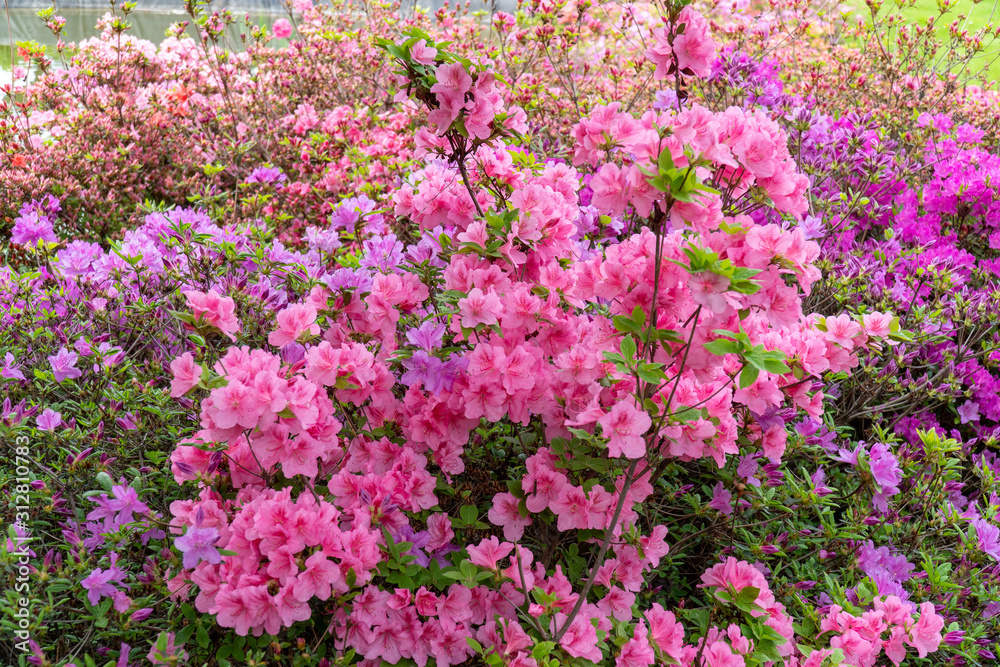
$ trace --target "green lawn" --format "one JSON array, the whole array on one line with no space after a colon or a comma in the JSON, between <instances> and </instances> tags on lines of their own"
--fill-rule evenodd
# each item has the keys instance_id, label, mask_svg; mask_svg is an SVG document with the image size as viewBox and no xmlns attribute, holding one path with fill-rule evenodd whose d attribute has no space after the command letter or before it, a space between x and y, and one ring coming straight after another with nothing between
<instances>
[{"instance_id":1,"label":"green lawn","mask_svg":"<svg viewBox=\"0 0 1000 667\"><path fill-rule=\"evenodd\" d=\"M1000 0L983 0L977 3L970 0L951 0L949 10L941 17L937 0L925 0L905 1L898 3L894 0L887 0L883 5L880 13L885 16L891 13L900 14L912 22L924 23L929 17L934 16L942 39L947 39L949 26L962 15L966 16L962 24L964 30L971 34L991 23L995 26L1000 26ZM977 57L970 66L969 70L981 70L984 66L988 68L987 80L1000 81L1000 40L991 41L988 37L984 42L984 53ZM867 14L868 10L862 2L854 0L859 12Z\"/></svg>"}]
</instances>

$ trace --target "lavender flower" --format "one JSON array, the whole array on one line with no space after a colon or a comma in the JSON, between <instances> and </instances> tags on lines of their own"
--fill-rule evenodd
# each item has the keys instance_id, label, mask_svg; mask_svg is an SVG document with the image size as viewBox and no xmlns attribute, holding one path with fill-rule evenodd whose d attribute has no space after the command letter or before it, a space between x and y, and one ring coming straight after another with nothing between
<instances>
[{"instance_id":1,"label":"lavender flower","mask_svg":"<svg viewBox=\"0 0 1000 667\"><path fill-rule=\"evenodd\" d=\"M88 591L87 597L92 606L96 606L100 601L102 597L109 597L114 598L119 591L114 584L122 585L126 577L126 573L117 566L118 553L111 552L111 564L108 569L96 568L81 582L82 587Z\"/></svg>"},{"instance_id":2,"label":"lavender flower","mask_svg":"<svg viewBox=\"0 0 1000 667\"><path fill-rule=\"evenodd\" d=\"M437 323L432 320L429 320L422 323L419 327L408 330L406 334L407 340L412 344L429 352L441 346L446 328L444 324Z\"/></svg>"},{"instance_id":3,"label":"lavender flower","mask_svg":"<svg viewBox=\"0 0 1000 667\"><path fill-rule=\"evenodd\" d=\"M859 568L875 583L879 595L897 595L904 600L908 598L908 594L901 584L911 579L915 566L907 561L903 555L893 555L887 546L876 548L870 539L859 547L857 555Z\"/></svg>"},{"instance_id":4,"label":"lavender flower","mask_svg":"<svg viewBox=\"0 0 1000 667\"><path fill-rule=\"evenodd\" d=\"M222 557L218 550L214 545L220 538L219 532L215 527L203 528L204 511L200 506L196 515L195 526L189 527L184 535L175 539L175 545L183 554L183 568L192 569L203 560L211 564L216 564L220 562Z\"/></svg>"},{"instance_id":5,"label":"lavender flower","mask_svg":"<svg viewBox=\"0 0 1000 667\"><path fill-rule=\"evenodd\" d=\"M409 386L416 384L422 384L432 391L439 390L439 372L442 362L439 358L430 356L423 350L417 350L410 358L403 360L402 365L408 370L401 376L400 381Z\"/></svg>"}]
</instances>

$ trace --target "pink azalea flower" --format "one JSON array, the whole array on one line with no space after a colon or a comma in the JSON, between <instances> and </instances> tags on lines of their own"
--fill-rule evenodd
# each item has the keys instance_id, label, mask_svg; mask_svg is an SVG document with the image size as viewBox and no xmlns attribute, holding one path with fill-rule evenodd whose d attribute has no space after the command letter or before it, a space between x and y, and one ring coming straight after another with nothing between
<instances>
[{"instance_id":1,"label":"pink azalea flower","mask_svg":"<svg viewBox=\"0 0 1000 667\"><path fill-rule=\"evenodd\" d=\"M429 46L425 39L420 39L410 47L410 56L413 61L426 66L432 66L434 63L434 59L437 55L437 49Z\"/></svg>"},{"instance_id":2,"label":"pink azalea flower","mask_svg":"<svg viewBox=\"0 0 1000 667\"><path fill-rule=\"evenodd\" d=\"M580 614L572 622L560 641L560 646L571 656L597 662L602 661L602 653L597 644L597 635L596 628L585 615ZM566 623L566 614L557 614L554 621L558 624Z\"/></svg>"},{"instance_id":3,"label":"pink azalea flower","mask_svg":"<svg viewBox=\"0 0 1000 667\"><path fill-rule=\"evenodd\" d=\"M641 621L634 628L632 638L623 645L620 653L615 662L616 667L646 667L653 664L656 660L656 655L648 640L648 632L645 622Z\"/></svg>"},{"instance_id":4,"label":"pink azalea flower","mask_svg":"<svg viewBox=\"0 0 1000 667\"><path fill-rule=\"evenodd\" d=\"M436 82L431 88L431 92L435 94L439 107L428 115L428 120L433 124L437 125L437 135L443 135L458 117L465 104L465 96L472 84L472 78L461 63L449 63L438 66L435 72Z\"/></svg>"},{"instance_id":5,"label":"pink azalea flower","mask_svg":"<svg viewBox=\"0 0 1000 667\"><path fill-rule=\"evenodd\" d=\"M274 36L279 39L287 39L292 35L293 29L291 24L286 18L279 18L274 23L272 28Z\"/></svg>"},{"instance_id":6,"label":"pink azalea flower","mask_svg":"<svg viewBox=\"0 0 1000 667\"><path fill-rule=\"evenodd\" d=\"M318 313L316 307L311 304L294 304L287 307L277 314L277 320L278 328L269 335L268 342L275 347L282 347L296 340L306 332L314 336L320 334L320 328L316 321Z\"/></svg>"},{"instance_id":7,"label":"pink azalea flower","mask_svg":"<svg viewBox=\"0 0 1000 667\"><path fill-rule=\"evenodd\" d=\"M825 318L826 334L827 340L838 344L848 350L852 350L855 344L853 339L862 332L861 326L852 320L850 316L846 314L842 314L838 316L829 316Z\"/></svg>"},{"instance_id":8,"label":"pink azalea flower","mask_svg":"<svg viewBox=\"0 0 1000 667\"><path fill-rule=\"evenodd\" d=\"M590 184L594 194L592 204L602 212L614 217L621 215L625 210L629 201L629 186L626 172L622 170L614 163L607 163L601 167L591 180Z\"/></svg>"},{"instance_id":9,"label":"pink azalea flower","mask_svg":"<svg viewBox=\"0 0 1000 667\"><path fill-rule=\"evenodd\" d=\"M871 337L884 338L890 336L893 317L892 313L883 313L875 312L862 315L862 323L865 333Z\"/></svg>"},{"instance_id":10,"label":"pink azalea flower","mask_svg":"<svg viewBox=\"0 0 1000 667\"><path fill-rule=\"evenodd\" d=\"M734 653L729 645L721 641L717 641L709 644L704 652L704 661L707 667L744 667L745 662L742 656Z\"/></svg>"},{"instance_id":11,"label":"pink azalea flower","mask_svg":"<svg viewBox=\"0 0 1000 667\"><path fill-rule=\"evenodd\" d=\"M173 377L171 384L171 396L176 398L184 395L199 383L203 372L201 366L196 363L191 353L187 352L171 361L170 367Z\"/></svg>"},{"instance_id":12,"label":"pink azalea flower","mask_svg":"<svg viewBox=\"0 0 1000 667\"><path fill-rule=\"evenodd\" d=\"M675 615L671 612L666 610L658 603L654 603L645 615L650 624L649 629L649 637L661 651L678 660L682 650L684 638L684 630L682 625L676 621Z\"/></svg>"},{"instance_id":13,"label":"pink azalea flower","mask_svg":"<svg viewBox=\"0 0 1000 667\"><path fill-rule=\"evenodd\" d=\"M458 301L459 312L461 316L461 327L473 329L482 324L489 326L497 324L499 315L503 312L502 302L492 290L485 293L480 288L473 288L466 297Z\"/></svg>"},{"instance_id":14,"label":"pink azalea flower","mask_svg":"<svg viewBox=\"0 0 1000 667\"><path fill-rule=\"evenodd\" d=\"M925 657L928 653L936 651L940 645L943 639L941 632L944 626L944 619L936 613L933 603L929 602L922 602L919 607L920 617L916 624L910 631L907 643L917 649L919 658Z\"/></svg>"},{"instance_id":15,"label":"pink azalea flower","mask_svg":"<svg viewBox=\"0 0 1000 667\"><path fill-rule=\"evenodd\" d=\"M684 23L684 31L674 38L673 48L677 56L678 64L682 70L689 69L697 76L706 77L711 73L711 66L716 54L716 49L707 20L698 12L688 5L680 13L678 17L678 24Z\"/></svg>"},{"instance_id":16,"label":"pink azalea flower","mask_svg":"<svg viewBox=\"0 0 1000 667\"><path fill-rule=\"evenodd\" d=\"M188 306L192 311L195 317L216 328L231 340L236 341L234 334L240 330L240 325L235 315L235 303L232 298L222 296L212 289L207 293L192 290L184 293L186 297Z\"/></svg>"},{"instance_id":17,"label":"pink azalea flower","mask_svg":"<svg viewBox=\"0 0 1000 667\"><path fill-rule=\"evenodd\" d=\"M217 622L222 627L233 628L238 636L246 636L250 630L260 624L269 603L269 598L266 586L260 585L235 588L227 585L221 588L215 599L214 610L217 614Z\"/></svg>"},{"instance_id":18,"label":"pink azalea flower","mask_svg":"<svg viewBox=\"0 0 1000 667\"><path fill-rule=\"evenodd\" d=\"M551 509L558 516L557 527L560 531L575 529L588 529L591 506L583 488L567 484L562 489L556 500L551 503Z\"/></svg>"},{"instance_id":19,"label":"pink azalea flower","mask_svg":"<svg viewBox=\"0 0 1000 667\"><path fill-rule=\"evenodd\" d=\"M505 540L516 541L523 536L524 528L532 523L530 516L521 516L519 509L519 500L511 494L506 492L496 494L493 499L493 504L488 514L489 520L495 525L503 527Z\"/></svg>"},{"instance_id":20,"label":"pink azalea flower","mask_svg":"<svg viewBox=\"0 0 1000 667\"><path fill-rule=\"evenodd\" d=\"M471 545L466 548L469 555L470 561L474 564L489 570L497 570L499 561L509 555L514 548L513 544L506 542L501 542L494 536L484 539L477 545Z\"/></svg>"},{"instance_id":21,"label":"pink azalea flower","mask_svg":"<svg viewBox=\"0 0 1000 667\"><path fill-rule=\"evenodd\" d=\"M644 436L652 424L652 420L644 410L640 410L631 399L616 403L609 413L598 419L603 435L609 439L608 445L609 455L616 458L622 456L631 459L636 459L645 455L646 451Z\"/></svg>"}]
</instances>

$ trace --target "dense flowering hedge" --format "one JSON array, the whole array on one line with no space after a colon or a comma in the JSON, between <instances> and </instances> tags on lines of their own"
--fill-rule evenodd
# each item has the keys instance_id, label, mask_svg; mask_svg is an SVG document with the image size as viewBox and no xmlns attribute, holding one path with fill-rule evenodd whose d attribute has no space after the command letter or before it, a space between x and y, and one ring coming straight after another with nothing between
<instances>
[{"instance_id":1,"label":"dense flowering hedge","mask_svg":"<svg viewBox=\"0 0 1000 667\"><path fill-rule=\"evenodd\" d=\"M839 72L829 41L846 21L816 18L806 3L602 7L544 0L485 17L458 11L400 14L397 6L296 4L268 29L247 25L242 46L225 43L230 13L192 5L194 40L178 27L159 47L129 36L125 16L105 18L103 37L60 50L58 68L31 44L20 45L25 67L6 94L0 128L6 264L0 270L0 439L18 464L3 471L13 521L2 557L12 593L3 598L5 662L22 665L382 665L805 667L989 663L996 659L1000 607L998 459L1000 337L995 329L999 166L988 116L958 97L955 74L925 99L900 92L930 74L864 48L876 27L856 27L852 76L819 85L814 72Z\"/></svg>"}]
</instances>

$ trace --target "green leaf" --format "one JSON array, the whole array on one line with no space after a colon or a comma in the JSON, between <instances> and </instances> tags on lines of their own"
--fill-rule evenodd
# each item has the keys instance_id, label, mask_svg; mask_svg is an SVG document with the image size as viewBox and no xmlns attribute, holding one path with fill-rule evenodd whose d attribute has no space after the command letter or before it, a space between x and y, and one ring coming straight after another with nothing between
<instances>
[{"instance_id":1,"label":"green leaf","mask_svg":"<svg viewBox=\"0 0 1000 667\"><path fill-rule=\"evenodd\" d=\"M613 318L614 327L619 332L635 334L641 337L643 330L641 325L636 323L634 320L622 315L618 315Z\"/></svg>"},{"instance_id":2,"label":"green leaf","mask_svg":"<svg viewBox=\"0 0 1000 667\"><path fill-rule=\"evenodd\" d=\"M658 167L661 172L668 172L675 169L675 164L673 160L671 152L668 147L662 147L658 159Z\"/></svg>"},{"instance_id":3,"label":"green leaf","mask_svg":"<svg viewBox=\"0 0 1000 667\"><path fill-rule=\"evenodd\" d=\"M637 374L640 379L646 382L653 383L658 383L666 380L667 376L662 370L662 363L642 363L637 368Z\"/></svg>"},{"instance_id":4,"label":"green leaf","mask_svg":"<svg viewBox=\"0 0 1000 667\"><path fill-rule=\"evenodd\" d=\"M740 346L736 341L720 338L704 344L705 349L711 353L720 356L727 354L734 354L739 352Z\"/></svg>"},{"instance_id":5,"label":"green leaf","mask_svg":"<svg viewBox=\"0 0 1000 667\"><path fill-rule=\"evenodd\" d=\"M744 366L739 376L738 387L744 389L752 385L757 379L759 375L759 370L753 366Z\"/></svg>"},{"instance_id":6,"label":"green leaf","mask_svg":"<svg viewBox=\"0 0 1000 667\"><path fill-rule=\"evenodd\" d=\"M775 359L768 358L763 361L764 370L770 373L777 374L783 374L788 373L792 370L783 362Z\"/></svg>"},{"instance_id":7,"label":"green leaf","mask_svg":"<svg viewBox=\"0 0 1000 667\"><path fill-rule=\"evenodd\" d=\"M627 335L622 341L620 347L623 357L627 360L634 360L637 352L637 347L632 335Z\"/></svg>"},{"instance_id":8,"label":"green leaf","mask_svg":"<svg viewBox=\"0 0 1000 667\"><path fill-rule=\"evenodd\" d=\"M96 480L105 491L111 493L114 483L110 476L107 472L101 471L96 476Z\"/></svg>"},{"instance_id":9,"label":"green leaf","mask_svg":"<svg viewBox=\"0 0 1000 667\"><path fill-rule=\"evenodd\" d=\"M540 642L533 647L531 655L537 661L548 656L555 647L555 642L545 641L544 642Z\"/></svg>"},{"instance_id":10,"label":"green leaf","mask_svg":"<svg viewBox=\"0 0 1000 667\"><path fill-rule=\"evenodd\" d=\"M478 508L473 505L465 505L460 510L460 517L465 524L473 524L478 520L479 514Z\"/></svg>"}]
</instances>

